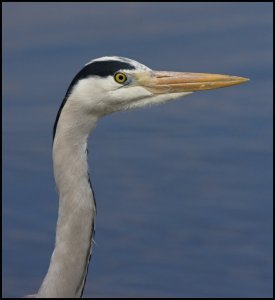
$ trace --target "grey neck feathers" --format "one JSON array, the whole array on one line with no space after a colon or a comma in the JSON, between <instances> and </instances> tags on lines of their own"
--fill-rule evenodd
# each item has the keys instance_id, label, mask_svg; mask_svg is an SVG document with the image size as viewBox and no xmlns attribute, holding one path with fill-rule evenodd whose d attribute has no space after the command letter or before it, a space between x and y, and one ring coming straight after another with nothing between
<instances>
[{"instance_id":1,"label":"grey neck feathers","mask_svg":"<svg viewBox=\"0 0 275 300\"><path fill-rule=\"evenodd\" d=\"M92 115L83 115L83 113L75 110L66 109L66 104L60 116L53 145L53 154L54 174L59 196L59 209L56 234L55 248L52 255L48 271L38 292L37 297L81 297L84 287L90 258L93 246L93 238L96 212L95 201L89 180L87 156L87 140L90 133L95 126L97 121L96 117Z\"/></svg>"}]
</instances>

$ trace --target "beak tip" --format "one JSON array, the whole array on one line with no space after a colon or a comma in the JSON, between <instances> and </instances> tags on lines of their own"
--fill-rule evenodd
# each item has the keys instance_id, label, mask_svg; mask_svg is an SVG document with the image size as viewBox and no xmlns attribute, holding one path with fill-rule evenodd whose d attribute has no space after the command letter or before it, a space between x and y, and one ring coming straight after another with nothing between
<instances>
[{"instance_id":1,"label":"beak tip","mask_svg":"<svg viewBox=\"0 0 275 300\"><path fill-rule=\"evenodd\" d=\"M239 84L240 84L250 81L250 79L248 78L242 77L238 77L236 78Z\"/></svg>"}]
</instances>

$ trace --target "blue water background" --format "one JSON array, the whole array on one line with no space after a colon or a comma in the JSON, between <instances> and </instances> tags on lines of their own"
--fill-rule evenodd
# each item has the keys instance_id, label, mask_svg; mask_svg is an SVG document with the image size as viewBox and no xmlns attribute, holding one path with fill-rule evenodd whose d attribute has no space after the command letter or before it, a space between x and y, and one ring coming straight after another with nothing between
<instances>
[{"instance_id":1,"label":"blue water background","mask_svg":"<svg viewBox=\"0 0 275 300\"><path fill-rule=\"evenodd\" d=\"M51 155L52 129L56 114L71 79L85 63L94 58L106 55L117 55L129 57L148 65L151 69L229 74L251 78L249 83L229 88L195 93L190 96L161 106L114 114L100 121L89 143L89 159L92 179L97 201L96 245L86 284L84 297L224 297L238 297L251 298L272 296L272 168L273 117L272 72L272 3L251 3L3 3L3 113L3 181L3 235L2 239L3 297L16 297L36 293L47 270L54 243L58 201L53 176Z\"/></svg>"}]
</instances>

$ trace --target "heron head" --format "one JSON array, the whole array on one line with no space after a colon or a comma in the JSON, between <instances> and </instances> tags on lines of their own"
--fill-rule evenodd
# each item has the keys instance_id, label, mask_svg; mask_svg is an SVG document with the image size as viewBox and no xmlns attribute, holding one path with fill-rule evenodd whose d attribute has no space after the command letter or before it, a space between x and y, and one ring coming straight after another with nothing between
<instances>
[{"instance_id":1,"label":"heron head","mask_svg":"<svg viewBox=\"0 0 275 300\"><path fill-rule=\"evenodd\" d=\"M159 71L154 71L142 64L130 59L121 57L103 57L91 61L80 71L74 79L69 89L68 93L72 97L77 98L79 103L83 108L100 115L105 115L117 111L130 109L152 104L162 103L172 99L181 97L196 91L221 88L242 83L249 79L241 77L215 74Z\"/></svg>"},{"instance_id":2,"label":"heron head","mask_svg":"<svg viewBox=\"0 0 275 300\"><path fill-rule=\"evenodd\" d=\"M221 88L246 82L249 79L234 76L215 74L160 71L152 70L146 66L136 61L122 57L113 56L95 59L86 64L82 70L75 76L69 87L58 113L55 124L54 133L61 113L65 109L69 114L78 112L77 118L91 114L98 118L111 113L118 111L126 110L161 103L184 96L196 91Z\"/></svg>"}]
</instances>

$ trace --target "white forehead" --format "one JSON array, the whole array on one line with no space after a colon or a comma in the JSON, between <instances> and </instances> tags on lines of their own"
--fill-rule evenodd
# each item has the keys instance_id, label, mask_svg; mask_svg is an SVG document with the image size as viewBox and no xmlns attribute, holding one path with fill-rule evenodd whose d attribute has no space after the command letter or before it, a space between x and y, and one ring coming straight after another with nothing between
<instances>
[{"instance_id":1,"label":"white forehead","mask_svg":"<svg viewBox=\"0 0 275 300\"><path fill-rule=\"evenodd\" d=\"M86 65L90 64L97 61L118 61L122 62L129 63L135 67L136 69L149 70L147 71L151 70L151 69L144 65L136 61L125 57L115 56L106 56L98 58L92 60L85 64Z\"/></svg>"}]
</instances>

